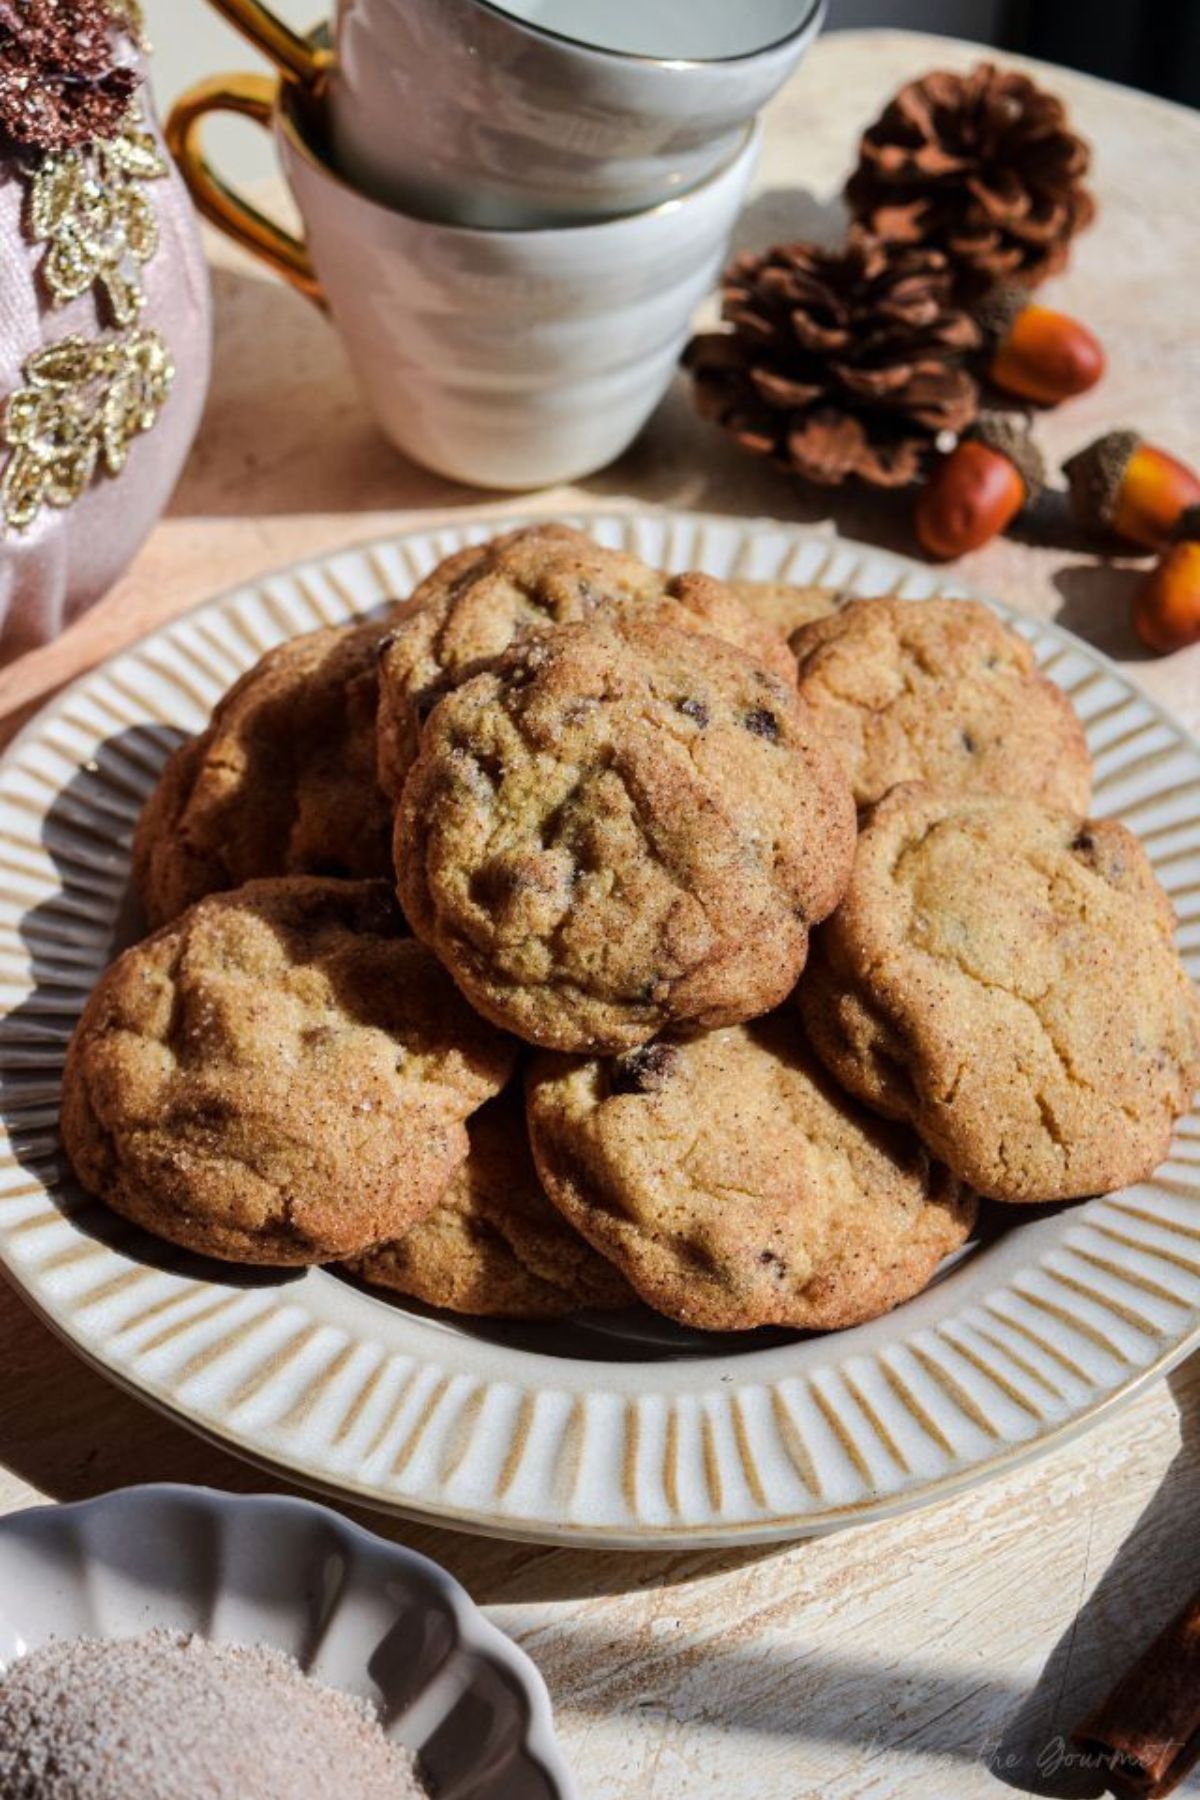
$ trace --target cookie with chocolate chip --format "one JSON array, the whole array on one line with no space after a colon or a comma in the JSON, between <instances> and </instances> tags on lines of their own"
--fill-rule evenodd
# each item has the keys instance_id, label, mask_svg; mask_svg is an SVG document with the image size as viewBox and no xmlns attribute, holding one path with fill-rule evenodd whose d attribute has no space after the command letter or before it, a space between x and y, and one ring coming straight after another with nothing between
<instances>
[{"instance_id":1,"label":"cookie with chocolate chip","mask_svg":"<svg viewBox=\"0 0 1200 1800\"><path fill-rule=\"evenodd\" d=\"M547 1192L572 1226L613 1261L647 1303L684 1324L710 1330L743 1330L765 1325L834 1330L874 1318L924 1288L945 1256L966 1241L975 1215L974 1201L906 1128L883 1122L837 1088L805 1043L797 1018L790 1011L679 1043L657 1042L610 1061L538 1056L530 1072L527 1101L534 1154Z\"/></svg>"},{"instance_id":2,"label":"cookie with chocolate chip","mask_svg":"<svg viewBox=\"0 0 1200 1800\"><path fill-rule=\"evenodd\" d=\"M550 522L507 533L450 555L419 585L389 639L382 658L379 733L380 778L388 792L397 796L417 751L421 722L440 697L480 670L512 644L563 624L585 622L603 613L632 611L732 642L786 682L794 682L795 666L782 635L768 618L741 604L726 585L700 573L668 576L627 553L604 547L582 531Z\"/></svg>"},{"instance_id":3,"label":"cookie with chocolate chip","mask_svg":"<svg viewBox=\"0 0 1200 1800\"><path fill-rule=\"evenodd\" d=\"M403 1237L370 1252L350 1267L365 1282L456 1313L527 1320L561 1318L581 1310L614 1310L634 1304L634 1294L616 1268L574 1231L545 1195L532 1160L519 1088L487 1104L468 1123L470 1150L441 1202Z\"/></svg>"},{"instance_id":4,"label":"cookie with chocolate chip","mask_svg":"<svg viewBox=\"0 0 1200 1800\"><path fill-rule=\"evenodd\" d=\"M1086 812L1090 798L1091 764L1083 729L1064 693L1038 672L1030 646L981 603L957 599L906 600L889 596L855 601L794 633L789 640L798 662L800 690L843 763L860 808L867 808L898 784L915 781L962 793L1010 793L1078 813Z\"/></svg>"},{"instance_id":5,"label":"cookie with chocolate chip","mask_svg":"<svg viewBox=\"0 0 1200 1800\"><path fill-rule=\"evenodd\" d=\"M793 689L731 646L629 615L536 635L444 698L429 716L397 816L397 865L402 903L414 931L435 950L470 1001L487 1017L539 1045L578 1052L632 1048L669 1027L708 1029L766 1012L788 994L804 964L810 927L830 912L843 890L853 853L855 814L847 782L821 743Z\"/></svg>"},{"instance_id":6,"label":"cookie with chocolate chip","mask_svg":"<svg viewBox=\"0 0 1200 1800\"><path fill-rule=\"evenodd\" d=\"M286 875L322 875L351 879L391 875L391 812L376 781L377 657L383 626L369 623L323 629L289 640L268 652L218 703L208 729L172 754L137 823L133 854L134 882L149 924L161 925L207 894L230 889L249 879Z\"/></svg>"},{"instance_id":7,"label":"cookie with chocolate chip","mask_svg":"<svg viewBox=\"0 0 1200 1800\"><path fill-rule=\"evenodd\" d=\"M934 1154L980 1193L1009 1202L1046 1202L1106 1192L1147 1177L1166 1154L1174 1122L1189 1106L1200 1072L1200 1009L1174 948L1172 911L1137 840L1114 820L1084 821L1029 801L949 795L919 786L897 789L875 809L860 837L850 888L832 920L823 928L797 996L810 1038L830 1069L849 1091L886 1114L911 1122Z\"/></svg>"},{"instance_id":8,"label":"cookie with chocolate chip","mask_svg":"<svg viewBox=\"0 0 1200 1800\"><path fill-rule=\"evenodd\" d=\"M187 1249L240 1262L302 1265L347 1258L404 1233L437 1204L468 1152L465 1119L508 1081L517 1046L471 1012L429 950L404 935L389 885L295 878L258 882L205 899L117 960L100 979L75 1030L65 1068L61 1118L64 1143L80 1183L122 1216Z\"/></svg>"}]
</instances>

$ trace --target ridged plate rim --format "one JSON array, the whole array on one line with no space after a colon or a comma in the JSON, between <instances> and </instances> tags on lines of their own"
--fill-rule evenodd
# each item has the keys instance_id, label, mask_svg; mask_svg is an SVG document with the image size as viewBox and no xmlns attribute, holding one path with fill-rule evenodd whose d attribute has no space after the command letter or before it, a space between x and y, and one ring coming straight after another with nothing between
<instances>
[{"instance_id":1,"label":"ridged plate rim","mask_svg":"<svg viewBox=\"0 0 1200 1800\"><path fill-rule=\"evenodd\" d=\"M62 1049L82 995L101 967L127 888L129 826L157 762L144 741L80 770L114 731L197 726L217 692L272 641L371 607L460 545L520 521L475 515L391 536L293 565L202 603L74 683L27 726L0 761L0 1073L27 1162L18 1161L7 1126L0 1138L0 1266L37 1312L91 1364L212 1440L312 1487L396 1512L511 1537L616 1547L763 1541L823 1531L927 1503L1065 1440L1174 1364L1200 1341L1200 1115L1183 1120L1169 1160L1150 1183L1058 1213L1032 1215L904 1309L855 1331L731 1356L679 1362L575 1361L475 1339L440 1321L403 1312L324 1273L245 1286L152 1268L83 1230L78 1199L62 1175L53 1128ZM1200 973L1200 748L1109 661L1062 629L999 607L1081 707L1097 759L1097 812L1115 812L1149 835L1147 847L1181 914L1181 948L1194 980ZM969 591L943 572L802 525L638 508L562 515L664 566L922 595ZM21 924L52 966L40 987L31 981ZM66 879L40 842L48 811L52 825ZM31 924L29 910L47 903L51 923Z\"/></svg>"}]
</instances>

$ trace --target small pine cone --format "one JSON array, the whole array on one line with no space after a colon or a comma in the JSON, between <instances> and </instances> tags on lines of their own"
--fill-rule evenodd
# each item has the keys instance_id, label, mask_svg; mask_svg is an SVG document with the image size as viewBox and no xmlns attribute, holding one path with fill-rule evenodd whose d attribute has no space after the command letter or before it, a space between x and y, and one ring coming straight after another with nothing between
<instances>
[{"instance_id":1,"label":"small pine cone","mask_svg":"<svg viewBox=\"0 0 1200 1800\"><path fill-rule=\"evenodd\" d=\"M979 293L1001 278L1033 286L1065 265L1073 236L1092 221L1096 204L1082 181L1091 161L1088 145L1070 130L1064 104L1025 75L984 63L966 75L937 71L903 87L861 139L859 163L844 192L853 215L884 239L939 248L953 261L965 292Z\"/></svg>"},{"instance_id":2,"label":"small pine cone","mask_svg":"<svg viewBox=\"0 0 1200 1800\"><path fill-rule=\"evenodd\" d=\"M940 433L960 434L976 416L979 391L963 363L980 342L979 328L951 299L952 280L944 257L935 251L884 244L855 229L842 251L800 242L738 257L725 273L722 316L731 329L696 336L686 354L700 414L720 424L743 447L819 484L838 485L853 476L878 487L899 487L918 479Z\"/></svg>"},{"instance_id":3,"label":"small pine cone","mask_svg":"<svg viewBox=\"0 0 1200 1800\"><path fill-rule=\"evenodd\" d=\"M129 27L103 0L0 0L0 148L6 141L24 150L58 151L114 134L127 113L141 76L123 63L116 49L116 35Z\"/></svg>"}]
</instances>

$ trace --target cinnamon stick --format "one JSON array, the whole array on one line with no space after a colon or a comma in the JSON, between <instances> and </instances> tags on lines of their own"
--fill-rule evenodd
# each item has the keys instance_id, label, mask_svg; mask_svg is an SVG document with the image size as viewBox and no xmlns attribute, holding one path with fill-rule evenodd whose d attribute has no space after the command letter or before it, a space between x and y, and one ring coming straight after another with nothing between
<instances>
[{"instance_id":1,"label":"cinnamon stick","mask_svg":"<svg viewBox=\"0 0 1200 1800\"><path fill-rule=\"evenodd\" d=\"M1107 1770L1114 1791L1147 1800L1158 1800L1172 1792L1200 1754L1200 1595L1199 1591L1168 1625L1086 1721L1073 1734L1075 1743L1097 1756Z\"/></svg>"}]
</instances>

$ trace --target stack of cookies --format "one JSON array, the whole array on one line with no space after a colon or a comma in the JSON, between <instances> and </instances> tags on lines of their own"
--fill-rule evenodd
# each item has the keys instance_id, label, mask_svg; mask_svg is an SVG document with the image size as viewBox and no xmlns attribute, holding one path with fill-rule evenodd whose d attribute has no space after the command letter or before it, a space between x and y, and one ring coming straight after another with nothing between
<instances>
[{"instance_id":1,"label":"stack of cookies","mask_svg":"<svg viewBox=\"0 0 1200 1800\"><path fill-rule=\"evenodd\" d=\"M321 631L273 650L220 701L208 730L175 752L137 827L134 878L153 934L112 964L85 1008L68 1056L61 1124L78 1179L117 1212L178 1245L238 1262L339 1264L364 1282L454 1311L535 1320L644 1303L690 1327L836 1329L871 1318L919 1292L972 1231L979 1199L1015 1204L1070 1200L1143 1179L1161 1160L1200 1071L1200 1011L1174 951L1171 911L1136 840L1118 824L1089 821L1090 761L1080 723L1019 638L971 601L872 599L660 573L567 527L542 525L452 555L386 620Z\"/></svg>"}]
</instances>

